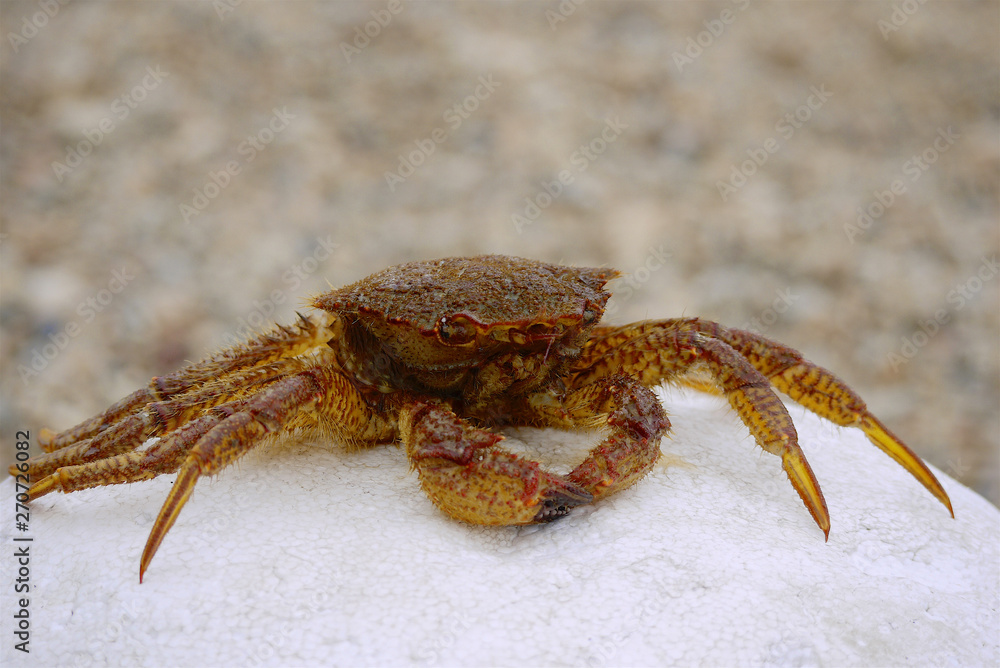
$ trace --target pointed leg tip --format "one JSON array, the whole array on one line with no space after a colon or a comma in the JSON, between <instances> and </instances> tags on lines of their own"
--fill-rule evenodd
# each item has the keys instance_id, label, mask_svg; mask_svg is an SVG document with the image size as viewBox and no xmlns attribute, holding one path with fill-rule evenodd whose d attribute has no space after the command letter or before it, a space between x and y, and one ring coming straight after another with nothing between
<instances>
[{"instance_id":1,"label":"pointed leg tip","mask_svg":"<svg viewBox=\"0 0 1000 668\"><path fill-rule=\"evenodd\" d=\"M57 471L46 476L37 482L33 483L27 492L29 501L33 501L57 489L62 489Z\"/></svg>"},{"instance_id":2,"label":"pointed leg tip","mask_svg":"<svg viewBox=\"0 0 1000 668\"><path fill-rule=\"evenodd\" d=\"M955 512L950 497L938 481L937 490L932 489L930 490L947 509L953 519L955 518ZM934 482L937 482L936 478Z\"/></svg>"},{"instance_id":3,"label":"pointed leg tip","mask_svg":"<svg viewBox=\"0 0 1000 668\"><path fill-rule=\"evenodd\" d=\"M938 481L934 479L936 486L925 485L930 492L944 505L953 519L955 518L954 510L950 498Z\"/></svg>"},{"instance_id":4,"label":"pointed leg tip","mask_svg":"<svg viewBox=\"0 0 1000 668\"><path fill-rule=\"evenodd\" d=\"M150 552L149 539L147 539L147 543L140 558L139 577L140 586L143 583L144 575L149 565L152 555Z\"/></svg>"},{"instance_id":5,"label":"pointed leg tip","mask_svg":"<svg viewBox=\"0 0 1000 668\"><path fill-rule=\"evenodd\" d=\"M145 572L147 571L152 558L155 553L155 547L150 554L148 547L144 551L140 560L139 579L139 583L142 584L143 582Z\"/></svg>"},{"instance_id":6,"label":"pointed leg tip","mask_svg":"<svg viewBox=\"0 0 1000 668\"><path fill-rule=\"evenodd\" d=\"M201 472L196 461L190 454L187 462L181 467L179 474L156 519L149 535L140 560L140 584L144 574L156 553L164 538L175 522L179 513L190 496Z\"/></svg>"},{"instance_id":7,"label":"pointed leg tip","mask_svg":"<svg viewBox=\"0 0 1000 668\"><path fill-rule=\"evenodd\" d=\"M859 421L860 427L868 437L873 444L887 454L919 481L932 495L944 504L954 519L954 512L950 499L940 482L918 455L911 450L892 432L870 412L866 412Z\"/></svg>"},{"instance_id":8,"label":"pointed leg tip","mask_svg":"<svg viewBox=\"0 0 1000 668\"><path fill-rule=\"evenodd\" d=\"M791 483L817 525L824 532L827 542L829 536L830 524L829 511L821 489L803 453L796 448L796 450L789 450L783 457L783 467Z\"/></svg>"},{"instance_id":9,"label":"pointed leg tip","mask_svg":"<svg viewBox=\"0 0 1000 668\"><path fill-rule=\"evenodd\" d=\"M820 511L816 514L814 514L814 521L824 534L824 541L829 542L829 535L831 527L828 511L824 505Z\"/></svg>"}]
</instances>

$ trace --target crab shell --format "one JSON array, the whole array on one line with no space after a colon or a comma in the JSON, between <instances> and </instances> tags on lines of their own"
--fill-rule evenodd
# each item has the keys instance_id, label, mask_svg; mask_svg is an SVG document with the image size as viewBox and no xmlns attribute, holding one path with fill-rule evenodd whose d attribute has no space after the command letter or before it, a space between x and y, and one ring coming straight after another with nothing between
<instances>
[{"instance_id":1,"label":"crab shell","mask_svg":"<svg viewBox=\"0 0 1000 668\"><path fill-rule=\"evenodd\" d=\"M391 267L345 287L314 298L313 305L336 315L345 326L345 340L357 360L379 348L391 359L391 364L429 380L432 374L474 368L498 354L541 350L572 359L590 330L599 321L610 293L603 289L606 283L619 275L614 269L568 267L501 255L482 256L413 262ZM441 381L424 383L441 388ZM354 368L365 377L364 369Z\"/></svg>"}]
</instances>

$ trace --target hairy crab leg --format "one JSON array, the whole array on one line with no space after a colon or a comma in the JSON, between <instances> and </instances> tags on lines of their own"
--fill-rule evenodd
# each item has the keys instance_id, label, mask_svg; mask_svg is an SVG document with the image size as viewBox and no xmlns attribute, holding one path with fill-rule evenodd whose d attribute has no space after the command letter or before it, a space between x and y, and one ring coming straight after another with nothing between
<instances>
[{"instance_id":1,"label":"hairy crab leg","mask_svg":"<svg viewBox=\"0 0 1000 668\"><path fill-rule=\"evenodd\" d=\"M89 418L81 423L62 432L56 432L48 428L43 428L39 430L38 442L44 453L51 453L75 444L82 440L90 438L111 426L136 409L157 398L156 392L153 386L155 379L148 386L137 390L117 402L100 414Z\"/></svg>"},{"instance_id":2,"label":"hairy crab leg","mask_svg":"<svg viewBox=\"0 0 1000 668\"><path fill-rule=\"evenodd\" d=\"M697 321L710 334L724 340L743 354L752 364L766 375L777 388L808 409L838 425L859 427L874 445L887 454L912 475L955 516L952 504L944 488L923 461L869 411L863 399L837 376L826 369L807 361L798 351L748 331L729 329L715 323Z\"/></svg>"},{"instance_id":3,"label":"hairy crab leg","mask_svg":"<svg viewBox=\"0 0 1000 668\"><path fill-rule=\"evenodd\" d=\"M40 480L57 469L97 461L131 451L141 445L151 437L171 431L193 419L209 408L235 400L258 391L266 385L292 373L306 368L306 363L298 358L290 358L264 365L240 370L214 381L206 383L165 401L153 401L95 435L63 448L27 460L29 480ZM320 351L320 357L327 359L332 358L332 351ZM10 474L17 475L16 465L11 465Z\"/></svg>"},{"instance_id":4,"label":"hairy crab leg","mask_svg":"<svg viewBox=\"0 0 1000 668\"><path fill-rule=\"evenodd\" d=\"M329 325L322 318L310 319L299 314L299 321L293 325L280 325L244 343L222 350L199 362L191 364L171 374L153 378L147 386L135 391L106 410L63 432L42 429L38 441L44 452L52 452L69 446L81 440L92 437L110 427L139 408L153 401L168 399L201 384L212 381L243 368L264 364L286 357L293 357L315 347L325 345L332 335Z\"/></svg>"},{"instance_id":5,"label":"hairy crab leg","mask_svg":"<svg viewBox=\"0 0 1000 668\"><path fill-rule=\"evenodd\" d=\"M157 431L155 419L150 412L143 410L131 415L105 430L64 448L27 459L29 480L40 481L55 471L65 467L83 465L128 452L139 446ZM12 466L11 474L15 474Z\"/></svg>"},{"instance_id":6,"label":"hairy crab leg","mask_svg":"<svg viewBox=\"0 0 1000 668\"><path fill-rule=\"evenodd\" d=\"M222 419L219 415L205 415L170 433L144 450L134 450L88 463L61 467L32 485L27 492L30 501L55 491L68 493L94 487L140 481L176 471L195 442Z\"/></svg>"},{"instance_id":7,"label":"hairy crab leg","mask_svg":"<svg viewBox=\"0 0 1000 668\"><path fill-rule=\"evenodd\" d=\"M267 434L295 426L294 416L308 414L309 423L323 425L349 445L366 445L391 440L395 433L395 423L374 414L346 376L328 367L314 367L279 380L246 399L209 409L208 414L218 416L219 420L194 443L179 467L179 474L155 521L140 561L140 583L153 557L193 491L199 477L204 474L215 474L230 465L257 445Z\"/></svg>"},{"instance_id":8,"label":"hairy crab leg","mask_svg":"<svg viewBox=\"0 0 1000 668\"><path fill-rule=\"evenodd\" d=\"M745 356L753 365L764 373L778 389L813 412L841 426L853 426L861 429L872 443L891 457L912 475L954 515L950 499L940 483L921 459L868 410L862 398L833 373L806 360L798 351L748 331L725 328L715 323L697 321L703 330L726 341Z\"/></svg>"},{"instance_id":9,"label":"hairy crab leg","mask_svg":"<svg viewBox=\"0 0 1000 668\"><path fill-rule=\"evenodd\" d=\"M577 364L571 377L574 388L620 371L632 374L646 387L681 378L691 371L710 374L761 448L780 457L784 471L816 523L828 539L830 524L828 508L818 482L797 440L797 433L787 411L768 380L741 355L725 342L696 331L660 326L634 332L628 327L595 338L594 348ZM610 341L615 341L615 345L606 345Z\"/></svg>"},{"instance_id":10,"label":"hairy crab leg","mask_svg":"<svg viewBox=\"0 0 1000 668\"><path fill-rule=\"evenodd\" d=\"M152 559L166 535L175 522L181 510L191 495L198 478L203 474L215 473L232 463L251 448L268 430L267 426L250 413L238 413L228 417L214 427L200 439L186 456L180 467L178 475L156 519L141 556L139 578L140 584Z\"/></svg>"},{"instance_id":11,"label":"hairy crab leg","mask_svg":"<svg viewBox=\"0 0 1000 668\"><path fill-rule=\"evenodd\" d=\"M871 442L893 459L912 475L955 516L949 496L941 484L922 460L868 410L862 399L832 373L805 360L785 369L771 378L776 387L813 412L839 425L859 427Z\"/></svg>"},{"instance_id":12,"label":"hairy crab leg","mask_svg":"<svg viewBox=\"0 0 1000 668\"><path fill-rule=\"evenodd\" d=\"M924 462L870 412L861 397L833 373L808 361L796 350L749 331L727 328L715 322L693 318L644 322L622 327L598 327L581 360L579 367L599 368L602 356L608 356L613 360L621 356L623 363L636 364L636 352L628 352L634 345L644 349L646 338L662 331L697 332L724 341L744 357L778 389L811 411L839 425L859 427L876 446L885 452L913 476L954 515L950 499L942 486ZM658 378L654 372L650 376L650 382L670 381L676 370L669 368ZM699 388L700 380L689 383L680 377L680 382Z\"/></svg>"},{"instance_id":13,"label":"hairy crab leg","mask_svg":"<svg viewBox=\"0 0 1000 668\"><path fill-rule=\"evenodd\" d=\"M323 390L314 372L306 371L276 382L252 397L234 404L223 404L210 411L224 417L203 435L191 448L180 467L178 476L155 521L140 561L140 584L147 568L166 534L173 525L201 475L217 473L231 464L254 447L268 433L280 429L292 412L302 409L323 396Z\"/></svg>"}]
</instances>

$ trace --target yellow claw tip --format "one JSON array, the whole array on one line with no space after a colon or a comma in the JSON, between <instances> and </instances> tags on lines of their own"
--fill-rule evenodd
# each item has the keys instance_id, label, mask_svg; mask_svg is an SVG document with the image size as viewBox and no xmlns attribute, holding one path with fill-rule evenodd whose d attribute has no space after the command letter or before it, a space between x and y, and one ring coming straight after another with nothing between
<instances>
[{"instance_id":1,"label":"yellow claw tip","mask_svg":"<svg viewBox=\"0 0 1000 668\"><path fill-rule=\"evenodd\" d=\"M823 532L828 541L830 526L829 511L820 487L808 463L798 446L794 451L788 450L783 456L783 467L793 487L797 492L816 523Z\"/></svg>"},{"instance_id":2,"label":"yellow claw tip","mask_svg":"<svg viewBox=\"0 0 1000 668\"><path fill-rule=\"evenodd\" d=\"M62 489L59 478L59 470L58 470L31 485L27 492L29 501L33 501L38 498L58 489Z\"/></svg>"},{"instance_id":3,"label":"yellow claw tip","mask_svg":"<svg viewBox=\"0 0 1000 668\"><path fill-rule=\"evenodd\" d=\"M934 496L949 510L950 514L954 519L954 511L949 496L941 484L923 461L880 421L869 412L865 412L858 421L858 425L873 443L910 473Z\"/></svg>"}]
</instances>

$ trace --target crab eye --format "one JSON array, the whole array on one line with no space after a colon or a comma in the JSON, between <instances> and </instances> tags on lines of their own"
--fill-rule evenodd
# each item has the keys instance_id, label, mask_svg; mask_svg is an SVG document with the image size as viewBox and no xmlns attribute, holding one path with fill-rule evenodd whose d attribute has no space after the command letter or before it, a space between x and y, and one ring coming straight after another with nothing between
<instances>
[{"instance_id":1,"label":"crab eye","mask_svg":"<svg viewBox=\"0 0 1000 668\"><path fill-rule=\"evenodd\" d=\"M440 319L436 329L439 340L443 343L449 345L460 345L468 343L475 339L476 330L474 326L471 322L464 318L456 316L450 317L445 316Z\"/></svg>"}]
</instances>

